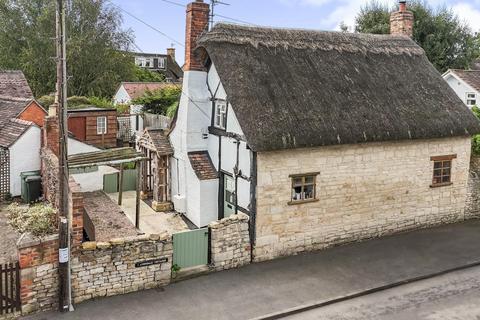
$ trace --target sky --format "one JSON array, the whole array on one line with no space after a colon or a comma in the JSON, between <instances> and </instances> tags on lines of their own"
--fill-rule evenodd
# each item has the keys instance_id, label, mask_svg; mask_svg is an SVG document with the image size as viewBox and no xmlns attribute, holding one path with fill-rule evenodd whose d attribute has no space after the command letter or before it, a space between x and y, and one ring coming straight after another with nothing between
<instances>
[{"instance_id":1,"label":"sky","mask_svg":"<svg viewBox=\"0 0 480 320\"><path fill-rule=\"evenodd\" d=\"M355 18L361 6L368 2L368 0L221 0L231 5L217 5L215 10L218 14L229 18L216 17L215 22L226 21L234 23L233 19L248 23L265 26L300 28L323 30L338 30L340 22L344 22L349 26L353 26ZM140 51L148 53L165 53L167 47L172 47L172 42L177 50L177 60L182 66L184 58L184 47L172 40L184 44L185 26L185 8L168 2L186 5L193 0L108 0L114 5L122 9L124 18L123 25L124 29L131 29L135 36L136 51ZM434 7L445 5L451 8L457 15L475 31L480 31L480 0L425 0ZM142 20L167 35L167 37L139 22L134 17ZM392 5L396 4L396 0L379 0Z\"/></svg>"}]
</instances>

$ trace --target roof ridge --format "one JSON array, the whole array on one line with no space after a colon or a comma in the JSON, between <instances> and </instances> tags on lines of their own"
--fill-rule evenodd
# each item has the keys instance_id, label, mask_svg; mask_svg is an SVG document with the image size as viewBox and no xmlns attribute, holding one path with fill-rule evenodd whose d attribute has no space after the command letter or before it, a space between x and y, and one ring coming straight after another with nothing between
<instances>
[{"instance_id":1,"label":"roof ridge","mask_svg":"<svg viewBox=\"0 0 480 320\"><path fill-rule=\"evenodd\" d=\"M9 96L0 95L0 100L14 101L19 102L29 102L35 100L32 98L24 98Z\"/></svg>"}]
</instances>

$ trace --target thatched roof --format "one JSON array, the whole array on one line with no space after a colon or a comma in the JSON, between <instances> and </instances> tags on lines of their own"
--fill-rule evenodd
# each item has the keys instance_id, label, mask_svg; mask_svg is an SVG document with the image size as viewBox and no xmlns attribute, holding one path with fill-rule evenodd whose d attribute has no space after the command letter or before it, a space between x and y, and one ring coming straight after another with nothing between
<instances>
[{"instance_id":1,"label":"thatched roof","mask_svg":"<svg viewBox=\"0 0 480 320\"><path fill-rule=\"evenodd\" d=\"M199 40L198 54L207 53L217 70L233 108L251 148L256 151L262 151L341 144L394 140L435 138L470 135L480 131L479 122L456 95L428 60L423 50L410 39L402 36L376 35L284 29L259 28L227 24L218 24Z\"/></svg>"}]
</instances>

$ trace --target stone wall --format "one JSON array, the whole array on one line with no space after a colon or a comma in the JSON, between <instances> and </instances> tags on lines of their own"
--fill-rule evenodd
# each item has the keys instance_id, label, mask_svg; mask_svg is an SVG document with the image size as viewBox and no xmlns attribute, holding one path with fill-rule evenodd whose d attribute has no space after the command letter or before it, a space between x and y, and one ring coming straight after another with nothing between
<instances>
[{"instance_id":1,"label":"stone wall","mask_svg":"<svg viewBox=\"0 0 480 320\"><path fill-rule=\"evenodd\" d=\"M464 216L471 145L469 137L443 139L333 146L308 149L258 153L258 174L255 261L266 260L281 256L291 255L304 251L320 249L335 245L394 233L407 230L463 220ZM317 178L317 202L289 205L291 198L291 174L299 174L319 171ZM457 156L453 161L452 176L452 185L432 189L433 163L429 157L453 154Z\"/></svg>"},{"instance_id":2,"label":"stone wall","mask_svg":"<svg viewBox=\"0 0 480 320\"><path fill-rule=\"evenodd\" d=\"M476 218L480 218L480 157L472 155L470 166L470 173L468 183L467 196L465 214L465 219Z\"/></svg>"},{"instance_id":3,"label":"stone wall","mask_svg":"<svg viewBox=\"0 0 480 320\"><path fill-rule=\"evenodd\" d=\"M59 204L59 194L58 190L59 185L58 178L58 158L53 151L47 148L42 148L41 155L41 165L42 181L43 193L46 200L51 203L54 207L58 208Z\"/></svg>"},{"instance_id":4,"label":"stone wall","mask_svg":"<svg viewBox=\"0 0 480 320\"><path fill-rule=\"evenodd\" d=\"M72 295L74 303L79 303L93 298L117 295L166 285L170 283L173 251L172 238L169 234L160 235L140 236L121 239L113 239L108 242L84 242L81 249L74 254L72 260ZM148 264L143 266L137 263L143 263Z\"/></svg>"},{"instance_id":5,"label":"stone wall","mask_svg":"<svg viewBox=\"0 0 480 320\"><path fill-rule=\"evenodd\" d=\"M40 239L32 237L24 234L17 244L20 268L20 287L22 307L22 313L26 314L39 311L44 311L58 308L58 235L54 235Z\"/></svg>"},{"instance_id":6,"label":"stone wall","mask_svg":"<svg viewBox=\"0 0 480 320\"><path fill-rule=\"evenodd\" d=\"M249 264L251 260L251 249L249 235L249 218L246 214L241 213L228 217L216 222L212 222L209 226L211 234L211 266L217 271L240 267Z\"/></svg>"}]
</instances>

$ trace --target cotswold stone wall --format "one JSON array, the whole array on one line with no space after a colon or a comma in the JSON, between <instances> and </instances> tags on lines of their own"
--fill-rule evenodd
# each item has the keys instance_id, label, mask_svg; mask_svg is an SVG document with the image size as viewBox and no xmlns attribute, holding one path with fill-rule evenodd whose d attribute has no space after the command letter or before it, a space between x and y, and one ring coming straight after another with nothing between
<instances>
[{"instance_id":1,"label":"cotswold stone wall","mask_svg":"<svg viewBox=\"0 0 480 320\"><path fill-rule=\"evenodd\" d=\"M216 222L212 222L209 226L211 233L211 266L217 271L240 267L250 263L251 259L251 251L248 225L249 217L242 213L240 213Z\"/></svg>"},{"instance_id":2,"label":"cotswold stone wall","mask_svg":"<svg viewBox=\"0 0 480 320\"><path fill-rule=\"evenodd\" d=\"M58 181L58 159L51 149L43 148L41 152L41 162L42 182L44 197L48 201L58 209L59 204Z\"/></svg>"},{"instance_id":3,"label":"cotswold stone wall","mask_svg":"<svg viewBox=\"0 0 480 320\"><path fill-rule=\"evenodd\" d=\"M58 235L54 235L40 239L25 235L18 241L17 248L19 257L20 271L20 287L22 307L22 313L26 314L39 311L44 311L58 308Z\"/></svg>"},{"instance_id":4,"label":"cotswold stone wall","mask_svg":"<svg viewBox=\"0 0 480 320\"><path fill-rule=\"evenodd\" d=\"M72 295L75 304L92 298L117 295L170 284L173 249L172 238L169 234L147 236L142 236L120 239L113 239L108 242L84 242L81 249L76 252L72 259Z\"/></svg>"},{"instance_id":5,"label":"cotswold stone wall","mask_svg":"<svg viewBox=\"0 0 480 320\"><path fill-rule=\"evenodd\" d=\"M470 174L468 182L467 198L466 202L465 217L466 219L473 218L480 218L480 156L472 156L470 166Z\"/></svg>"},{"instance_id":6,"label":"cotswold stone wall","mask_svg":"<svg viewBox=\"0 0 480 320\"><path fill-rule=\"evenodd\" d=\"M348 145L258 153L258 175L255 261L265 260L309 250L315 250L338 244L439 224L464 220L471 145L469 137ZM291 198L291 174L299 174L319 171L317 178L317 202L289 205ZM456 154L452 170L452 185L432 188L433 163L429 157Z\"/></svg>"}]
</instances>

